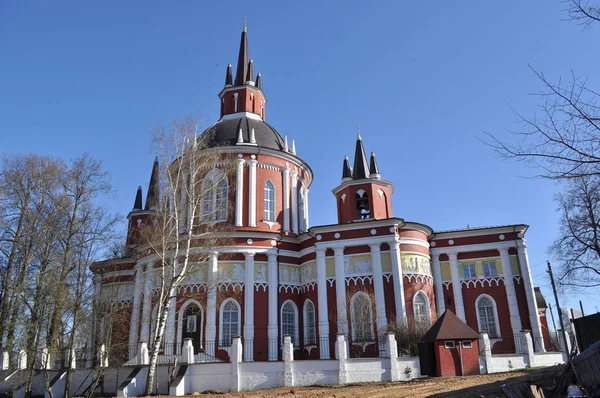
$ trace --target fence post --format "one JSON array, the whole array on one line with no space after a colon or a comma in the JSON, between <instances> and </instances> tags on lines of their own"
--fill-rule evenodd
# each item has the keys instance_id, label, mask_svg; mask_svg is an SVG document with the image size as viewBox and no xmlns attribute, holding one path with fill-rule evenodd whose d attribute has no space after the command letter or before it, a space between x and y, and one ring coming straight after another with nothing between
<instances>
[{"instance_id":1,"label":"fence post","mask_svg":"<svg viewBox=\"0 0 600 398\"><path fill-rule=\"evenodd\" d=\"M139 344L138 353L138 364L141 365L148 365L149 363L149 353L148 346L146 342L142 342Z\"/></svg>"},{"instance_id":2,"label":"fence post","mask_svg":"<svg viewBox=\"0 0 600 398\"><path fill-rule=\"evenodd\" d=\"M3 351L0 365L0 370L4 371L9 369L10 362L9 359L10 359L9 354L7 351Z\"/></svg>"},{"instance_id":3,"label":"fence post","mask_svg":"<svg viewBox=\"0 0 600 398\"><path fill-rule=\"evenodd\" d=\"M100 366L101 367L108 367L108 356L106 352L106 347L103 343L99 348L98 354L98 358Z\"/></svg>"},{"instance_id":4,"label":"fence post","mask_svg":"<svg viewBox=\"0 0 600 398\"><path fill-rule=\"evenodd\" d=\"M231 385L231 392L240 392L239 365L242 361L242 353L243 349L240 335L232 338L231 353L230 359L231 361L231 368L232 372Z\"/></svg>"},{"instance_id":5,"label":"fence post","mask_svg":"<svg viewBox=\"0 0 600 398\"><path fill-rule=\"evenodd\" d=\"M525 354L528 358L527 362L529 367L535 367L535 351L533 341L531 336L531 332L527 330L523 330L521 335L522 343L522 347Z\"/></svg>"},{"instance_id":6,"label":"fence post","mask_svg":"<svg viewBox=\"0 0 600 398\"><path fill-rule=\"evenodd\" d=\"M285 367L284 374L284 386L289 387L293 386L293 371L292 367L294 358L293 357L293 350L294 350L292 341L290 335L285 335L284 340L283 355Z\"/></svg>"},{"instance_id":7,"label":"fence post","mask_svg":"<svg viewBox=\"0 0 600 398\"><path fill-rule=\"evenodd\" d=\"M338 384L344 384L348 383L348 377L346 365L347 359L347 347L344 333L338 333L336 345L339 363L338 364L339 368L338 375Z\"/></svg>"},{"instance_id":8,"label":"fence post","mask_svg":"<svg viewBox=\"0 0 600 398\"><path fill-rule=\"evenodd\" d=\"M397 361L398 355L397 342L395 338L395 334L388 331L387 336L387 349L390 362L391 380L392 382L400 380L400 375L399 370L398 359Z\"/></svg>"},{"instance_id":9,"label":"fence post","mask_svg":"<svg viewBox=\"0 0 600 398\"><path fill-rule=\"evenodd\" d=\"M559 329L558 333L557 331L557 336L559 340L560 346L560 350L567 353L567 356L571 351L572 347L571 344L571 340L570 336L568 332L561 329ZM560 335L564 333L564 338ZM565 340L567 345L565 348Z\"/></svg>"},{"instance_id":10,"label":"fence post","mask_svg":"<svg viewBox=\"0 0 600 398\"><path fill-rule=\"evenodd\" d=\"M66 349L64 353L65 357L64 359L66 367L70 369L76 369L76 358L74 349Z\"/></svg>"},{"instance_id":11,"label":"fence post","mask_svg":"<svg viewBox=\"0 0 600 398\"><path fill-rule=\"evenodd\" d=\"M184 363L193 364L194 362L194 349L191 338L185 338L183 341L182 362Z\"/></svg>"},{"instance_id":12,"label":"fence post","mask_svg":"<svg viewBox=\"0 0 600 398\"><path fill-rule=\"evenodd\" d=\"M23 370L27 369L27 353L25 350L21 349L19 352L18 361L18 368L19 370Z\"/></svg>"},{"instance_id":13,"label":"fence post","mask_svg":"<svg viewBox=\"0 0 600 398\"><path fill-rule=\"evenodd\" d=\"M484 363L485 373L489 374L494 372L492 361L492 356L490 340L488 334L485 332L481 332L478 343L479 347L480 355L482 357Z\"/></svg>"}]
</instances>

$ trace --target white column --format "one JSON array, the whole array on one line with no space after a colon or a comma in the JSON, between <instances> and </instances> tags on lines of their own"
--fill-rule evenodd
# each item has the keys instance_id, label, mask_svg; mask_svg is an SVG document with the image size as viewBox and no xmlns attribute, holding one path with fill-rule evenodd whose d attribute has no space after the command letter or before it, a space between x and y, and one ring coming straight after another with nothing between
<instances>
[{"instance_id":1,"label":"white column","mask_svg":"<svg viewBox=\"0 0 600 398\"><path fill-rule=\"evenodd\" d=\"M377 318L377 329L378 335L383 336L383 334L387 332L387 320L385 302L385 298L383 282L383 276L380 249L380 243L370 245L371 253L371 260L373 271L373 278Z\"/></svg>"},{"instance_id":2,"label":"white column","mask_svg":"<svg viewBox=\"0 0 600 398\"><path fill-rule=\"evenodd\" d=\"M310 226L309 223L309 219L308 200L308 195L309 191L306 187L305 189L304 202L304 209L305 227L307 232Z\"/></svg>"},{"instance_id":3,"label":"white column","mask_svg":"<svg viewBox=\"0 0 600 398\"><path fill-rule=\"evenodd\" d=\"M296 171L291 171L291 203L292 225L292 232L298 235L299 229L298 192L298 182L297 178L298 174Z\"/></svg>"},{"instance_id":4,"label":"white column","mask_svg":"<svg viewBox=\"0 0 600 398\"><path fill-rule=\"evenodd\" d=\"M330 359L329 334L329 317L327 295L326 258L325 260L326 249L322 248L316 248L316 269L317 277L318 309L319 332L320 359Z\"/></svg>"},{"instance_id":5,"label":"white column","mask_svg":"<svg viewBox=\"0 0 600 398\"><path fill-rule=\"evenodd\" d=\"M283 226L285 232L290 231L290 201L289 182L289 178L290 170L286 167L283 171L283 191L282 195L283 199Z\"/></svg>"},{"instance_id":6,"label":"white column","mask_svg":"<svg viewBox=\"0 0 600 398\"><path fill-rule=\"evenodd\" d=\"M278 280L277 276L278 272L277 253L275 251L267 253L268 261L268 339L269 361L277 361L278 357L278 343L277 339L278 335L278 310L277 306L278 302Z\"/></svg>"},{"instance_id":7,"label":"white column","mask_svg":"<svg viewBox=\"0 0 600 398\"><path fill-rule=\"evenodd\" d=\"M440 254L433 254L432 252L431 256L433 269L435 289L435 293L437 306L437 312L438 318L445 310L445 304L443 292L443 282L441 272L441 267L439 259Z\"/></svg>"},{"instance_id":8,"label":"white column","mask_svg":"<svg viewBox=\"0 0 600 398\"><path fill-rule=\"evenodd\" d=\"M508 249L509 248L500 248L499 250L504 281L509 309L510 319L513 335L515 335L522 330L522 326L519 311L515 290L514 286L513 277Z\"/></svg>"},{"instance_id":9,"label":"white column","mask_svg":"<svg viewBox=\"0 0 600 398\"><path fill-rule=\"evenodd\" d=\"M144 286L144 290L142 312L142 323L141 327L140 340L149 344L150 337L149 333L151 318L152 285L152 280L151 276L152 268L150 264L145 265Z\"/></svg>"},{"instance_id":10,"label":"white column","mask_svg":"<svg viewBox=\"0 0 600 398\"><path fill-rule=\"evenodd\" d=\"M134 266L135 273L134 286L133 306L132 311L130 324L129 339L129 346L137 345L138 337L138 330L140 310L140 305L142 290L143 270L143 266L139 263ZM129 350L131 354L134 350Z\"/></svg>"},{"instance_id":11,"label":"white column","mask_svg":"<svg viewBox=\"0 0 600 398\"><path fill-rule=\"evenodd\" d=\"M521 270L526 296L528 309L533 336L536 343L535 350L541 352L545 351L543 344L543 338L540 319L537 309L537 302L535 296L533 283L530 272L530 268L527 251L527 247L525 243L520 243L517 248Z\"/></svg>"},{"instance_id":12,"label":"white column","mask_svg":"<svg viewBox=\"0 0 600 398\"><path fill-rule=\"evenodd\" d=\"M249 227L256 227L256 212L257 208L256 193L256 170L258 161L253 159L248 161L249 165Z\"/></svg>"},{"instance_id":13,"label":"white column","mask_svg":"<svg viewBox=\"0 0 600 398\"><path fill-rule=\"evenodd\" d=\"M403 285L403 274L401 264L401 256L400 245L398 241L389 242L392 267L394 295L395 299L396 313L396 322L397 326L405 325L406 321L406 313L404 292Z\"/></svg>"},{"instance_id":14,"label":"white column","mask_svg":"<svg viewBox=\"0 0 600 398\"><path fill-rule=\"evenodd\" d=\"M254 333L254 273L255 269L254 260L254 253L245 253L245 274L244 297L244 312L245 316L244 331L244 361L248 362L253 361Z\"/></svg>"},{"instance_id":15,"label":"white column","mask_svg":"<svg viewBox=\"0 0 600 398\"><path fill-rule=\"evenodd\" d=\"M461 283L459 276L459 265L457 257L457 253L448 253L450 264L452 281L453 293L455 308L457 317L461 319L465 323L466 319L462 294Z\"/></svg>"},{"instance_id":16,"label":"white column","mask_svg":"<svg viewBox=\"0 0 600 398\"><path fill-rule=\"evenodd\" d=\"M348 334L347 306L346 293L344 251L344 247L334 247L335 263L336 291L337 314L338 333Z\"/></svg>"},{"instance_id":17,"label":"white column","mask_svg":"<svg viewBox=\"0 0 600 398\"><path fill-rule=\"evenodd\" d=\"M218 267L218 253L214 252L208 259L208 267L207 306L206 337L206 350L209 355L214 355L215 351L216 337L216 306L218 285L217 281Z\"/></svg>"},{"instance_id":18,"label":"white column","mask_svg":"<svg viewBox=\"0 0 600 398\"><path fill-rule=\"evenodd\" d=\"M244 171L244 167L245 159L237 159L236 176L236 198L235 221L235 226L243 226L243 185Z\"/></svg>"}]
</instances>

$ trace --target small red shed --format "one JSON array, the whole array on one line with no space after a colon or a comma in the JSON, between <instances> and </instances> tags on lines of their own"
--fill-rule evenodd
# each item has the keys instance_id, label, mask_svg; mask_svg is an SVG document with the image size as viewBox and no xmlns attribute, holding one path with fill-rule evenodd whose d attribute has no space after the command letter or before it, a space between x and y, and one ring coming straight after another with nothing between
<instances>
[{"instance_id":1,"label":"small red shed","mask_svg":"<svg viewBox=\"0 0 600 398\"><path fill-rule=\"evenodd\" d=\"M423 337L420 349L421 373L433 376L480 375L480 365L478 343L479 334L468 326L451 311L446 310L431 327Z\"/></svg>"}]
</instances>

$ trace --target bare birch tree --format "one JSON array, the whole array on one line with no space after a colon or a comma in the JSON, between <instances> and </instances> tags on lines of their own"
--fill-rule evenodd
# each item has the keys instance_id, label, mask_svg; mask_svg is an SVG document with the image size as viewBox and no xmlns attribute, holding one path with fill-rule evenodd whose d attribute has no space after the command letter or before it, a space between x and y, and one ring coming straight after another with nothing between
<instances>
[{"instance_id":1,"label":"bare birch tree","mask_svg":"<svg viewBox=\"0 0 600 398\"><path fill-rule=\"evenodd\" d=\"M197 270L201 263L205 262L218 246L224 244L229 234L228 218L230 202L228 196L229 177L232 166L228 156L221 154L207 145L207 138L197 136L198 117L188 117L182 120L173 122L167 126L158 126L153 132L153 139L160 162L160 191L158 203L154 203L154 220L141 230L142 243L147 249L147 253L156 256L157 260L154 266L155 282L154 288L157 296L157 315L149 347L150 364L146 387L146 394L152 393L156 367L170 313L174 315L176 291L182 284L188 274ZM214 285L206 289L215 289Z\"/></svg>"}]
</instances>

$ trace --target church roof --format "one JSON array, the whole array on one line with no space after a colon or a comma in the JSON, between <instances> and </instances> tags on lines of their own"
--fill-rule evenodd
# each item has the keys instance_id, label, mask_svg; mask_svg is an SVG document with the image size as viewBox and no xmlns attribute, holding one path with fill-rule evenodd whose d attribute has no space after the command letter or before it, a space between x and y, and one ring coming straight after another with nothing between
<instances>
[{"instance_id":1,"label":"church roof","mask_svg":"<svg viewBox=\"0 0 600 398\"><path fill-rule=\"evenodd\" d=\"M428 343L440 340L479 339L479 334L467 325L452 312L447 309L431 327L421 340Z\"/></svg>"},{"instance_id":2,"label":"church roof","mask_svg":"<svg viewBox=\"0 0 600 398\"><path fill-rule=\"evenodd\" d=\"M256 146L278 150L284 150L284 140L280 134L271 126L263 121L253 118L243 116L238 118L224 119L221 120L203 132L202 136L207 139L206 145L211 146L235 146L238 140L240 128L242 131L243 143L250 144L251 132L253 128Z\"/></svg>"},{"instance_id":3,"label":"church roof","mask_svg":"<svg viewBox=\"0 0 600 398\"><path fill-rule=\"evenodd\" d=\"M548 308L548 306L544 297L539 287L534 287L535 296L538 309L543 309Z\"/></svg>"}]
</instances>

